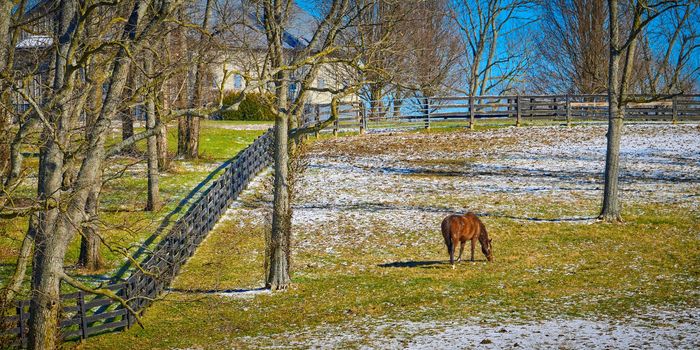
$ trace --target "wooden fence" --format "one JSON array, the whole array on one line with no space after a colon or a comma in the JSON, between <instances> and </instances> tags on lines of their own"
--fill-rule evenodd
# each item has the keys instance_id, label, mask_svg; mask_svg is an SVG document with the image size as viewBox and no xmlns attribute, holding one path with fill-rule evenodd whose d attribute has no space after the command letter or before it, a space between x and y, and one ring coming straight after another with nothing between
<instances>
[{"instance_id":1,"label":"wooden fence","mask_svg":"<svg viewBox=\"0 0 700 350\"><path fill-rule=\"evenodd\" d=\"M549 120L570 124L591 121L607 121L608 106L607 95L539 95L535 96L505 95L503 96L464 96L415 98L396 100L388 99L384 100L340 105L338 120L326 129L333 132L346 131L389 130L407 128L425 128L473 124L487 120L511 123L519 127L522 123L538 120ZM627 103L625 118L630 121L700 121L700 95L679 95L668 99L649 102ZM305 123L327 120L330 116L330 105L325 105L311 106L305 115ZM651 100L650 96L633 96L639 100Z\"/></svg>"},{"instance_id":2,"label":"wooden fence","mask_svg":"<svg viewBox=\"0 0 700 350\"><path fill-rule=\"evenodd\" d=\"M117 295L127 300L130 307L137 312L143 311L173 280L182 266L193 253L231 203L261 170L273 162L271 149L274 139L272 132L268 131L235 157L220 176L213 182L177 221L141 264L141 269L137 269L125 282L105 286ZM127 329L134 324L135 319L120 303L103 296L80 291L61 295L62 310L60 325L63 340L84 339L90 336L108 331ZM18 301L13 315L7 315L3 318L4 336L13 339L15 346L26 347L29 312L29 301Z\"/></svg>"}]
</instances>

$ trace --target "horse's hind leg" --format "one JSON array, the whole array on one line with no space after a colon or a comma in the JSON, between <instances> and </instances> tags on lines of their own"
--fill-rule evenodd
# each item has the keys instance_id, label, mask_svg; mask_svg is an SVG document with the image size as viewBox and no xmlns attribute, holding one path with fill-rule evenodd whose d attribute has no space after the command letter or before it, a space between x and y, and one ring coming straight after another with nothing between
<instances>
[{"instance_id":1,"label":"horse's hind leg","mask_svg":"<svg viewBox=\"0 0 700 350\"><path fill-rule=\"evenodd\" d=\"M454 240L453 238L449 247L450 259L450 264L451 264L453 269L455 269L454 254L455 248L458 243L459 243L458 240Z\"/></svg>"},{"instance_id":2,"label":"horse's hind leg","mask_svg":"<svg viewBox=\"0 0 700 350\"><path fill-rule=\"evenodd\" d=\"M459 255L457 261L457 262L461 262L462 252L463 254L464 244L466 242L460 242L460 248Z\"/></svg>"},{"instance_id":3,"label":"horse's hind leg","mask_svg":"<svg viewBox=\"0 0 700 350\"><path fill-rule=\"evenodd\" d=\"M471 257L470 261L474 262L474 254L476 241L477 240L473 239L471 241Z\"/></svg>"}]
</instances>

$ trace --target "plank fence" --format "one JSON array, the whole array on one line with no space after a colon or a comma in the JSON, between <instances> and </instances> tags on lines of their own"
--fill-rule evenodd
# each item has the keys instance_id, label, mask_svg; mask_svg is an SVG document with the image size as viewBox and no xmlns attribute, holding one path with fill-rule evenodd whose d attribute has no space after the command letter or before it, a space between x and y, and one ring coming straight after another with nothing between
<instances>
[{"instance_id":1,"label":"plank fence","mask_svg":"<svg viewBox=\"0 0 700 350\"><path fill-rule=\"evenodd\" d=\"M127 301L129 306L137 312L142 312L168 287L184 264L194 253L196 249L231 203L260 171L271 164L273 160L271 149L274 139L272 132L267 131L233 159L220 176L214 181L176 222L160 242L153 248L152 253L141 262L140 267L125 281L104 287ZM66 340L84 339L90 336L110 331L129 329L135 322L135 318L118 301L100 295L79 291L60 295L62 307L60 326L62 338ZM29 301L23 300L16 303L14 314L3 316L3 337L11 339L15 346L26 347L29 315Z\"/></svg>"},{"instance_id":2,"label":"plank fence","mask_svg":"<svg viewBox=\"0 0 700 350\"><path fill-rule=\"evenodd\" d=\"M477 123L495 122L508 123L519 126L526 122L545 120L565 123L569 125L576 123L607 120L608 106L607 95L501 95L497 96L460 96L400 99L341 104L339 108L339 119L324 129L335 133L349 131L356 132L394 130L473 125ZM677 122L686 121L700 121L700 95L680 95L660 100L653 100L651 96L638 95L633 97L637 100L650 102L627 103L625 110L625 120L636 122L657 121ZM330 105L321 105L311 106L305 115L305 123L327 120L330 116Z\"/></svg>"}]
</instances>

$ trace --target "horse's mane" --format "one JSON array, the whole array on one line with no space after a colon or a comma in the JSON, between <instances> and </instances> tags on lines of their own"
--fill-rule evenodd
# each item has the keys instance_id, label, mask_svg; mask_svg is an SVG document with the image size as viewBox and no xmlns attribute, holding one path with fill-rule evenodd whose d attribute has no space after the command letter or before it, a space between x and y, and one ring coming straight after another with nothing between
<instances>
[{"instance_id":1,"label":"horse's mane","mask_svg":"<svg viewBox=\"0 0 700 350\"><path fill-rule=\"evenodd\" d=\"M488 241L488 234L485 225L480 221L479 220L480 230L479 236L478 238L481 243L489 242Z\"/></svg>"}]
</instances>

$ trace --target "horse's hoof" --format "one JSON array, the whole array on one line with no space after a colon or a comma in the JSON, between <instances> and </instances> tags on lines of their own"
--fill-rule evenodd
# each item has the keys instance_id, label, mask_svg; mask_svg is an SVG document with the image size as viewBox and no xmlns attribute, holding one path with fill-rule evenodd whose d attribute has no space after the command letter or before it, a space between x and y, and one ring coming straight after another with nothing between
<instances>
[{"instance_id":1,"label":"horse's hoof","mask_svg":"<svg viewBox=\"0 0 700 350\"><path fill-rule=\"evenodd\" d=\"M455 264L452 264L452 268L453 270L457 268L456 267Z\"/></svg>"}]
</instances>

